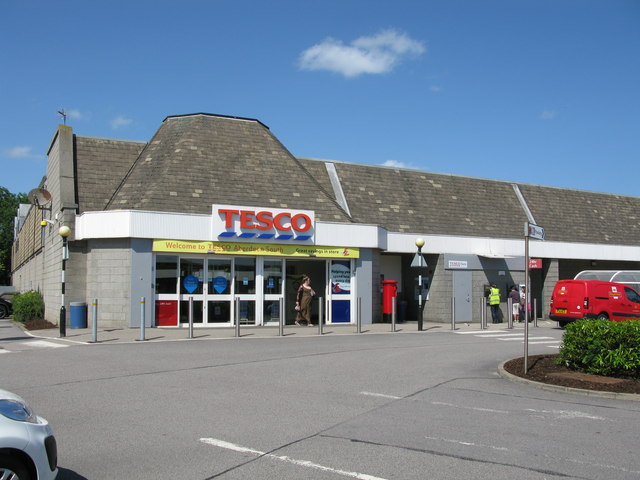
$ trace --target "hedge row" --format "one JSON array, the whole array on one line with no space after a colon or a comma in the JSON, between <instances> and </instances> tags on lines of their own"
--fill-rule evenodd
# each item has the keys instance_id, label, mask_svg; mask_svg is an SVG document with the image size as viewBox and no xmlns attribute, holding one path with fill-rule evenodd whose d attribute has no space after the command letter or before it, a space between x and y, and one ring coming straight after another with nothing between
<instances>
[{"instance_id":1,"label":"hedge row","mask_svg":"<svg viewBox=\"0 0 640 480\"><path fill-rule=\"evenodd\" d=\"M24 293L13 295L12 302L13 318L14 320L22 323L33 320L38 320L44 318L44 302L42 296L39 292L33 290Z\"/></svg>"},{"instance_id":2,"label":"hedge row","mask_svg":"<svg viewBox=\"0 0 640 480\"><path fill-rule=\"evenodd\" d=\"M640 378L640 321L632 320L619 322L594 319L583 319L566 325L563 342L559 352L558 363L577 371L606 376L632 378Z\"/></svg>"}]
</instances>

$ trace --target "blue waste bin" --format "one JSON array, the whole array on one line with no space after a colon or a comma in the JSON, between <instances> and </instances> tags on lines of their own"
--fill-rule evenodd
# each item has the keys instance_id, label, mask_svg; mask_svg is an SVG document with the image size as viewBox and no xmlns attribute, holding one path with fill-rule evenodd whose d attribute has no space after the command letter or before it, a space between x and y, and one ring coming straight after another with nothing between
<instances>
[{"instance_id":1,"label":"blue waste bin","mask_svg":"<svg viewBox=\"0 0 640 480\"><path fill-rule=\"evenodd\" d=\"M70 302L70 328L75 329L83 328L87 328L87 304L83 302Z\"/></svg>"}]
</instances>

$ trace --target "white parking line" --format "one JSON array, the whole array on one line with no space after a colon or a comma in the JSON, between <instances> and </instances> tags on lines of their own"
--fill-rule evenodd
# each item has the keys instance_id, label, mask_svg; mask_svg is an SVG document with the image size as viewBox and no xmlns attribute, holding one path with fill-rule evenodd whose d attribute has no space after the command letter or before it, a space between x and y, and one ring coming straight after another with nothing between
<instances>
[{"instance_id":1,"label":"white parking line","mask_svg":"<svg viewBox=\"0 0 640 480\"><path fill-rule=\"evenodd\" d=\"M523 340L523 339L522 335L520 338L498 338L498 340L505 341L518 341ZM551 340L554 338L552 337L529 337L529 340Z\"/></svg>"},{"instance_id":2,"label":"white parking line","mask_svg":"<svg viewBox=\"0 0 640 480\"><path fill-rule=\"evenodd\" d=\"M482 338L507 337L514 336L523 337L524 333L504 333L500 334L496 333L490 333L492 334L479 335L475 335Z\"/></svg>"},{"instance_id":3,"label":"white parking line","mask_svg":"<svg viewBox=\"0 0 640 480\"><path fill-rule=\"evenodd\" d=\"M45 341L43 340L33 340L35 341L22 342L23 345L32 346L30 347L49 348L62 348L70 346L68 345L60 344L58 343Z\"/></svg>"},{"instance_id":4,"label":"white parking line","mask_svg":"<svg viewBox=\"0 0 640 480\"><path fill-rule=\"evenodd\" d=\"M560 344L561 342L561 340L550 340L548 341L544 341L528 342L531 344Z\"/></svg>"},{"instance_id":5,"label":"white parking line","mask_svg":"<svg viewBox=\"0 0 640 480\"><path fill-rule=\"evenodd\" d=\"M454 333L464 335L471 334L488 334L504 332L505 333L509 333L500 330L494 331L478 330L480 331L471 331L457 332Z\"/></svg>"},{"instance_id":6,"label":"white parking line","mask_svg":"<svg viewBox=\"0 0 640 480\"><path fill-rule=\"evenodd\" d=\"M391 399L401 399L402 397L385 394L370 392L360 392L361 396L362 395L377 397Z\"/></svg>"},{"instance_id":7,"label":"white parking line","mask_svg":"<svg viewBox=\"0 0 640 480\"><path fill-rule=\"evenodd\" d=\"M281 456L270 454L246 447L245 447L221 440L210 438L201 438L200 442L210 445L242 453L247 453L281 461L302 467L329 472L348 477L363 480L388 480L383 478L356 472L351 472L324 466L305 460L298 460L285 456Z\"/></svg>"}]
</instances>

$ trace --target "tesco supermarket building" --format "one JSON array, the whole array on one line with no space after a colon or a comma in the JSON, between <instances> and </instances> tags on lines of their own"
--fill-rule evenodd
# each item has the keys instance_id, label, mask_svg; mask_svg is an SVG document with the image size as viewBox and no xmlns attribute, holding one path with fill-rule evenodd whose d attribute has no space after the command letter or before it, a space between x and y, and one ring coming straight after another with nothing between
<instances>
[{"instance_id":1,"label":"tesco supermarket building","mask_svg":"<svg viewBox=\"0 0 640 480\"><path fill-rule=\"evenodd\" d=\"M75 135L69 126L58 126L49 147L47 172L40 185L39 205L21 205L16 220L12 270L13 285L20 291L38 289L45 297L46 317L56 324L61 304L62 224L71 227L65 279L65 303L99 301L99 324L114 327L138 327L140 320L140 297L154 308L146 308L146 326L181 327L188 321L188 302L193 299L196 326L274 325L282 313L288 325L294 322L295 293L303 275L310 275L313 286L323 300L327 323L354 323L358 304L363 323L382 321L381 280L397 280L402 318L417 320L418 274L423 274L424 320L448 323L454 310L456 321L479 321L484 304L485 287L496 282L505 301L509 286L524 283L524 223L544 226L545 241L530 241L530 256L536 260L531 276L531 292L541 317L546 316L549 297L556 281L587 269L640 270L640 198L344 162L297 158L258 120L207 114L167 116L150 142L137 142ZM426 241L422 250L428 266L420 272L412 266L418 236ZM316 321L319 310L317 301L314 306Z\"/></svg>"}]
</instances>

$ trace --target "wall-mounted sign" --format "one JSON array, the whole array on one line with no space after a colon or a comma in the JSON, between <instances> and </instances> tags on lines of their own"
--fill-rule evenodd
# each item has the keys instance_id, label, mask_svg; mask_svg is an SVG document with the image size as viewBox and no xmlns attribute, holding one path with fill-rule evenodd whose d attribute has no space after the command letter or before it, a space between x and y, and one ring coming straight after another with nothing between
<instances>
[{"instance_id":1,"label":"wall-mounted sign","mask_svg":"<svg viewBox=\"0 0 640 480\"><path fill-rule=\"evenodd\" d=\"M258 240L290 241L312 243L314 238L315 228L314 211L239 206L213 205L212 221L213 233L213 238L224 239L238 238L249 241Z\"/></svg>"},{"instance_id":2,"label":"wall-mounted sign","mask_svg":"<svg viewBox=\"0 0 640 480\"><path fill-rule=\"evenodd\" d=\"M530 258L529 261L529 268L532 269L541 269L542 267L542 259L538 259Z\"/></svg>"},{"instance_id":3,"label":"wall-mounted sign","mask_svg":"<svg viewBox=\"0 0 640 480\"><path fill-rule=\"evenodd\" d=\"M308 245L244 243L171 240L158 240L153 240L153 252L214 254L243 255L277 256L288 257L346 258L359 258L359 247L335 247Z\"/></svg>"},{"instance_id":4,"label":"wall-mounted sign","mask_svg":"<svg viewBox=\"0 0 640 480\"><path fill-rule=\"evenodd\" d=\"M448 263L448 269L467 269L468 267L468 262L465 260L449 260Z\"/></svg>"}]
</instances>

